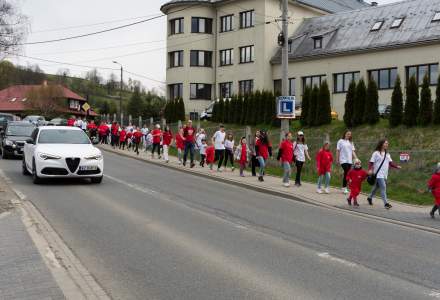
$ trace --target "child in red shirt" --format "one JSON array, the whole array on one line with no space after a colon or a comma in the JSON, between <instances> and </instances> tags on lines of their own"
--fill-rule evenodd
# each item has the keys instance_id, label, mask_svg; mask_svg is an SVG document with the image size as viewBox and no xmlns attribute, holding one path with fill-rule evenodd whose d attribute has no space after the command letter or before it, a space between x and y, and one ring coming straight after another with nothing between
<instances>
[{"instance_id":1,"label":"child in red shirt","mask_svg":"<svg viewBox=\"0 0 440 300\"><path fill-rule=\"evenodd\" d=\"M285 136L285 138L281 143L279 148L278 159L281 163L283 168L283 184L286 188L290 186L289 180L290 182L291 170L291 164L293 160L294 152L294 148L292 140L292 133L288 132Z\"/></svg>"},{"instance_id":2,"label":"child in red shirt","mask_svg":"<svg viewBox=\"0 0 440 300\"><path fill-rule=\"evenodd\" d=\"M184 129L180 128L178 133L176 135L176 146L178 154L178 160L180 165L182 162L182 154L184 150L184 143L185 139L183 136L183 130Z\"/></svg>"},{"instance_id":3,"label":"child in red shirt","mask_svg":"<svg viewBox=\"0 0 440 300\"><path fill-rule=\"evenodd\" d=\"M349 185L350 190L350 194L347 200L349 206L350 205L351 205L353 199L353 205L356 207L360 206L359 205L357 201L357 198L361 191L362 185L362 184L366 179L368 177L368 173L364 170L362 168L361 162L359 159L355 159L354 163L354 167L348 173L346 178Z\"/></svg>"},{"instance_id":4,"label":"child in red shirt","mask_svg":"<svg viewBox=\"0 0 440 300\"><path fill-rule=\"evenodd\" d=\"M206 148L206 162L209 166L210 170L213 170L213 166L215 159L215 147L212 145L211 145Z\"/></svg>"},{"instance_id":5,"label":"child in red shirt","mask_svg":"<svg viewBox=\"0 0 440 300\"><path fill-rule=\"evenodd\" d=\"M132 144L133 133L132 128L131 130L127 132L126 136L127 150L130 151L130 147L131 149L133 142Z\"/></svg>"},{"instance_id":6,"label":"child in red shirt","mask_svg":"<svg viewBox=\"0 0 440 300\"><path fill-rule=\"evenodd\" d=\"M156 124L155 128L151 133L153 137L152 157L154 160L154 153L157 148L158 157L159 159L161 158L160 151L160 145L162 137L162 132L159 124Z\"/></svg>"},{"instance_id":7,"label":"child in red shirt","mask_svg":"<svg viewBox=\"0 0 440 300\"><path fill-rule=\"evenodd\" d=\"M240 176L243 177L244 177L244 171L248 162L248 155L250 151L249 150L247 146L247 141L245 137L242 137L240 141L240 143L236 150L235 154L236 158L239 163L240 167Z\"/></svg>"},{"instance_id":8,"label":"child in red shirt","mask_svg":"<svg viewBox=\"0 0 440 300\"><path fill-rule=\"evenodd\" d=\"M435 204L430 213L431 218L435 218L434 215L436 211L440 208L440 163L438 163L435 172L429 181L428 186L429 189L432 193L435 199Z\"/></svg>"},{"instance_id":9,"label":"child in red shirt","mask_svg":"<svg viewBox=\"0 0 440 300\"><path fill-rule=\"evenodd\" d=\"M125 150L125 147L127 143L126 144L127 133L124 126L123 128L122 126L122 129L119 135L119 148L120 150L122 146L122 150Z\"/></svg>"},{"instance_id":10,"label":"child in red shirt","mask_svg":"<svg viewBox=\"0 0 440 300\"><path fill-rule=\"evenodd\" d=\"M139 156L139 146L142 140L143 134L138 126L136 129L136 132L133 133L134 145L135 146L134 150Z\"/></svg>"},{"instance_id":11,"label":"child in red shirt","mask_svg":"<svg viewBox=\"0 0 440 300\"><path fill-rule=\"evenodd\" d=\"M165 162L168 163L169 161L169 157L168 152L169 154L169 148L172 142L173 136L173 135L169 127L167 125L164 130L162 135L163 143L163 153ZM153 141L154 139L154 133L153 135Z\"/></svg>"},{"instance_id":12,"label":"child in red shirt","mask_svg":"<svg viewBox=\"0 0 440 300\"><path fill-rule=\"evenodd\" d=\"M316 156L317 170L319 178L318 179L317 193L322 194L323 192L321 188L322 182L325 178L325 193L329 195L330 191L329 188L331 176L331 168L333 161L333 156L330 150L330 142L326 141L321 149Z\"/></svg>"}]
</instances>

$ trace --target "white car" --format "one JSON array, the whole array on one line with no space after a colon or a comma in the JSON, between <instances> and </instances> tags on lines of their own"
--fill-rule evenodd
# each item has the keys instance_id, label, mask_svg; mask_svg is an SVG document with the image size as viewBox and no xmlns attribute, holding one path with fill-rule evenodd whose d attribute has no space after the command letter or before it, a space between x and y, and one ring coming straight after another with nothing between
<instances>
[{"instance_id":1,"label":"white car","mask_svg":"<svg viewBox=\"0 0 440 300\"><path fill-rule=\"evenodd\" d=\"M36 184L40 183L43 178L90 178L93 183L101 183L103 178L103 173L104 163L101 151L94 146L85 132L80 129L75 127L59 126L47 126L36 128L29 139L25 143L22 169L24 175L33 175L33 182Z\"/></svg>"}]
</instances>

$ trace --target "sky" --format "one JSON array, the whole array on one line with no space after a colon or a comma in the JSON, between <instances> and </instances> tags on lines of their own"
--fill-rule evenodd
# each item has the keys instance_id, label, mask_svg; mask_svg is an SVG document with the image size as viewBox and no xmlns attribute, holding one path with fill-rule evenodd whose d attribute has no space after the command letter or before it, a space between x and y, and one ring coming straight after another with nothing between
<instances>
[{"instance_id":1,"label":"sky","mask_svg":"<svg viewBox=\"0 0 440 300\"><path fill-rule=\"evenodd\" d=\"M135 74L124 73L124 82L130 77L134 80L139 80L148 89L155 89L163 93L166 69L166 16L145 23L114 31L88 37L53 43L30 45L23 46L20 54L28 57L9 58L14 62L22 65L37 64L47 73L55 74L61 69L69 69L71 76L82 76L94 67L98 67L119 69L120 67L112 62L116 61L123 65L124 69ZM89 33L138 21L151 17L161 15L160 8L167 0L47 0L15 0L29 20L27 42L38 42ZM120 70L98 69L99 73L107 79L111 72L116 74L119 81ZM29 57L74 64L83 65L81 67L65 65L57 63L38 61ZM395 2L399 0L376 0L380 5Z\"/></svg>"}]
</instances>

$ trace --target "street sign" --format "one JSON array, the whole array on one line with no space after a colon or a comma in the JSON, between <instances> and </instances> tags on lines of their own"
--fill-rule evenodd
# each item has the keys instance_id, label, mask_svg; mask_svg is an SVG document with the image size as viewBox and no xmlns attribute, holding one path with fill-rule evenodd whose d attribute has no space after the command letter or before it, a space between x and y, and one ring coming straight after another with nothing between
<instances>
[{"instance_id":1,"label":"street sign","mask_svg":"<svg viewBox=\"0 0 440 300\"><path fill-rule=\"evenodd\" d=\"M277 117L281 119L294 119L295 117L295 96L279 96L281 97L277 97Z\"/></svg>"},{"instance_id":2,"label":"street sign","mask_svg":"<svg viewBox=\"0 0 440 300\"><path fill-rule=\"evenodd\" d=\"M89 104L87 102L85 103L84 103L82 107L85 112L86 112L91 108Z\"/></svg>"},{"instance_id":3,"label":"street sign","mask_svg":"<svg viewBox=\"0 0 440 300\"><path fill-rule=\"evenodd\" d=\"M400 153L400 161L403 162L408 162L410 159L410 154L408 153Z\"/></svg>"}]
</instances>

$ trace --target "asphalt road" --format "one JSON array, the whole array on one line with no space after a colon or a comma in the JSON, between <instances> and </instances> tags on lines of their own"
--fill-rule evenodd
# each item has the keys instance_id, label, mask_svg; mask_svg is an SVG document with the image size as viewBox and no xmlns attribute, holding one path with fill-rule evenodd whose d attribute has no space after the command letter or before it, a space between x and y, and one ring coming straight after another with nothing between
<instances>
[{"instance_id":1,"label":"asphalt road","mask_svg":"<svg viewBox=\"0 0 440 300\"><path fill-rule=\"evenodd\" d=\"M20 161L0 161L0 168L14 181L14 186L35 204L83 263L114 299L433 299L440 298L440 236L433 234L367 219L264 194L171 170L106 153L105 158L105 178L100 186L86 182L51 181L39 186L33 185L30 178L21 175Z\"/></svg>"}]
</instances>

